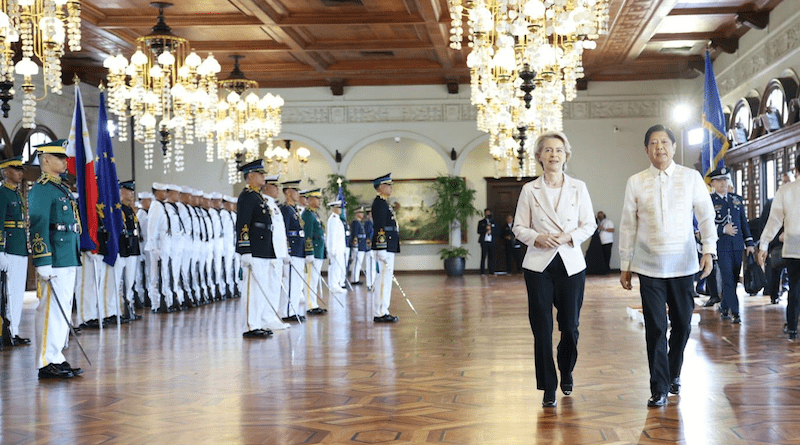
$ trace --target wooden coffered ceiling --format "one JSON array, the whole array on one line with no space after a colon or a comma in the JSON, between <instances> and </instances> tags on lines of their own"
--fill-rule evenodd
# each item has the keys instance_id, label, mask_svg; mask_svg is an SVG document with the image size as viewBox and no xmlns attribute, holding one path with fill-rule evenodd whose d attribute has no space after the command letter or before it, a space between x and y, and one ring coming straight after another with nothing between
<instances>
[{"instance_id":1,"label":"wooden coffered ceiling","mask_svg":"<svg viewBox=\"0 0 800 445\"><path fill-rule=\"evenodd\" d=\"M178 1L165 11L166 22L175 34L188 40L202 58L211 51L223 66L219 79L225 79L233 67L232 54L245 55L240 65L247 78L258 81L262 88L330 86L334 94L341 94L343 86L437 84L448 85L451 92L470 80L465 61L470 48L456 51L449 48L449 15L446 0L224 0ZM710 41L713 56L737 50L739 38L751 28L765 27L769 20L769 13L781 0L728 0L706 1L664 0L610 0L610 33L599 40L597 49L584 53L585 81L668 79L697 77L703 70L702 53ZM105 76L103 58L120 52L128 58L133 52L136 38L149 33L159 11L149 5L149 0L82 0L82 52L67 53L62 62L65 82L70 82L74 71L87 82L97 82Z\"/></svg>"}]
</instances>

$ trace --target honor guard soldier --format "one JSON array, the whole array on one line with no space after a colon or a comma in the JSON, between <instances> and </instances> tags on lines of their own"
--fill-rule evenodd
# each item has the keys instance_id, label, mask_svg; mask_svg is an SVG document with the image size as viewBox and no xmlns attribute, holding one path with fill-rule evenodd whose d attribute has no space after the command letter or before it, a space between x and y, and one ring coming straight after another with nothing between
<instances>
[{"instance_id":1,"label":"honor guard soldier","mask_svg":"<svg viewBox=\"0 0 800 445\"><path fill-rule=\"evenodd\" d=\"M209 195L210 199L210 204L208 209L211 219L215 236L212 246L213 266L214 289L217 300L224 300L225 290L225 280L222 260L223 254L223 229L221 216L220 212L222 207L222 194L215 192Z\"/></svg>"},{"instance_id":2,"label":"honor guard soldier","mask_svg":"<svg viewBox=\"0 0 800 445\"><path fill-rule=\"evenodd\" d=\"M363 207L359 207L354 213L354 217L350 227L351 238L350 249L353 266L350 280L353 285L361 284L361 270L367 248L366 235L363 221L365 212Z\"/></svg>"},{"instance_id":3,"label":"honor guard soldier","mask_svg":"<svg viewBox=\"0 0 800 445\"><path fill-rule=\"evenodd\" d=\"M220 214L222 223L223 245L222 251L224 294L225 298L233 298L235 285L233 271L235 266L233 258L235 254L235 218L230 210L231 206L229 201L234 199L226 195L222 197L222 205L224 207L220 210Z\"/></svg>"},{"instance_id":4,"label":"honor guard soldier","mask_svg":"<svg viewBox=\"0 0 800 445\"><path fill-rule=\"evenodd\" d=\"M376 265L375 252L372 248L372 240L374 232L374 224L372 219L371 206L365 206L365 216L366 220L364 223L366 249L365 256L365 279L368 291L372 291L374 285L376 273Z\"/></svg>"},{"instance_id":5,"label":"honor guard soldier","mask_svg":"<svg viewBox=\"0 0 800 445\"><path fill-rule=\"evenodd\" d=\"M194 249L193 248L194 262L192 272L197 288L195 291L198 295L200 304L204 305L210 303L213 297L208 291L209 287L209 283L206 273L207 254L206 249L209 239L209 230L208 222L205 218L205 212L202 208L202 200L203 192L200 190L192 190L191 206L193 226L198 228L198 236L195 240Z\"/></svg>"},{"instance_id":6,"label":"honor guard soldier","mask_svg":"<svg viewBox=\"0 0 800 445\"><path fill-rule=\"evenodd\" d=\"M72 301L77 269L80 264L79 253L80 227L78 206L70 191L62 182L60 177L67 169L66 140L59 140L36 147L42 174L29 192L30 241L33 262L37 275L37 295L39 299L36 315L37 350L36 357L39 378L72 378L84 372L79 368L72 368L66 360L62 352L69 336L69 321L66 317L72 313Z\"/></svg>"},{"instance_id":7,"label":"honor guard soldier","mask_svg":"<svg viewBox=\"0 0 800 445\"><path fill-rule=\"evenodd\" d=\"M260 283L264 288L271 307L276 313L280 303L280 297L282 289L282 280L283 266L290 263L285 226L282 213L276 200L279 195L279 175L265 176L265 185L261 188L272 223L272 243L276 258L268 260L269 269L266 275L267 279ZM286 329L290 326L278 319L269 322L268 327L273 330L280 329Z\"/></svg>"},{"instance_id":8,"label":"honor guard soldier","mask_svg":"<svg viewBox=\"0 0 800 445\"><path fill-rule=\"evenodd\" d=\"M284 265L283 274L284 289L281 293L281 301L278 309L283 321L305 320L306 302L304 292L304 279L301 274L304 266L305 244L304 222L297 207L300 180L282 182L285 203L281 207L286 233L290 262Z\"/></svg>"},{"instance_id":9,"label":"honor guard soldier","mask_svg":"<svg viewBox=\"0 0 800 445\"><path fill-rule=\"evenodd\" d=\"M203 247L205 278L207 286L206 294L209 301L217 301L221 298L217 293L217 278L215 275L214 248L218 234L215 228L211 215L211 193L203 193L200 201L201 203L199 210L201 218L206 228L207 239L204 241Z\"/></svg>"},{"instance_id":10,"label":"honor guard soldier","mask_svg":"<svg viewBox=\"0 0 800 445\"><path fill-rule=\"evenodd\" d=\"M10 326L3 326L2 346L30 344L30 339L19 337L19 326L23 305L28 266L27 230L27 203L23 200L20 189L24 173L21 156L0 162L0 171L2 171L3 181L0 191L0 218L3 222L3 227L0 232L0 283L2 295L4 313L0 314L3 318L3 323L8 322Z\"/></svg>"},{"instance_id":11,"label":"honor guard soldier","mask_svg":"<svg viewBox=\"0 0 800 445\"><path fill-rule=\"evenodd\" d=\"M168 258L162 254L162 249L166 241L169 225L165 204L167 193L166 184L153 183L152 192L155 198L152 202L148 213L147 236L147 243L145 249L150 255L151 267L148 271L148 281L149 295L153 312L167 312L167 308L172 304L172 292L165 292L168 288L170 276L168 269Z\"/></svg>"},{"instance_id":12,"label":"honor guard soldier","mask_svg":"<svg viewBox=\"0 0 800 445\"><path fill-rule=\"evenodd\" d=\"M715 192L710 195L715 211L715 221L718 236L717 247L717 260L722 280L722 299L720 306L722 319L731 319L733 324L741 323L738 298L736 288L745 247L748 253L753 253L755 244L751 235L742 198L727 191L730 180L730 169L723 167L710 172L711 185Z\"/></svg>"},{"instance_id":13,"label":"honor guard soldier","mask_svg":"<svg viewBox=\"0 0 800 445\"><path fill-rule=\"evenodd\" d=\"M180 191L179 200L176 204L178 208L179 217L183 222L185 233L183 246L181 247L180 264L180 286L184 291L184 306L189 308L198 306L198 290L195 284L195 278L192 273L192 269L195 259L195 249L198 230L195 219L192 218L192 212L190 204L193 189L183 186Z\"/></svg>"},{"instance_id":14,"label":"honor guard soldier","mask_svg":"<svg viewBox=\"0 0 800 445\"><path fill-rule=\"evenodd\" d=\"M371 205L374 224L374 232L372 240L373 247L380 269L380 273L377 280L377 292L374 296L374 322L398 322L398 317L391 315L389 311L391 296L395 254L400 253L400 243L398 227L394 214L388 200L392 192L393 184L390 173L374 180L373 184L378 194Z\"/></svg>"},{"instance_id":15,"label":"honor guard soldier","mask_svg":"<svg viewBox=\"0 0 800 445\"><path fill-rule=\"evenodd\" d=\"M180 285L180 269L183 253L183 249L187 244L185 237L186 230L183 222L180 217L179 211L177 205L180 199L180 195L181 187L174 184L167 184L167 202L165 206L168 224L166 237L162 249L162 257L166 263L166 282L165 291L171 295L171 299L167 298L167 304L168 312L174 312L182 309L184 300L184 290Z\"/></svg>"},{"instance_id":16,"label":"honor guard soldier","mask_svg":"<svg viewBox=\"0 0 800 445\"><path fill-rule=\"evenodd\" d=\"M134 284L141 254L141 240L140 236L141 230L139 221L133 208L135 192L135 184L133 180L120 183L120 195L123 226L119 241L119 256L115 264L115 275L120 277L120 294L124 305L122 317L133 321L142 318L134 313Z\"/></svg>"},{"instance_id":17,"label":"honor guard soldier","mask_svg":"<svg viewBox=\"0 0 800 445\"><path fill-rule=\"evenodd\" d=\"M297 207L298 212L302 218L302 214L306 209L308 204L307 197L309 189L302 189L304 190L299 190L298 194Z\"/></svg>"},{"instance_id":18,"label":"honor guard soldier","mask_svg":"<svg viewBox=\"0 0 800 445\"><path fill-rule=\"evenodd\" d=\"M148 218L148 213L153 197L152 193L148 192L141 192L137 195L139 199L139 207L136 213L140 228L140 246L142 249L135 282L135 294L141 307L150 306L150 302L147 289L147 275L149 270L150 262L149 253L143 249L147 242L147 235L146 231Z\"/></svg>"},{"instance_id":19,"label":"honor guard soldier","mask_svg":"<svg viewBox=\"0 0 800 445\"><path fill-rule=\"evenodd\" d=\"M326 256L325 247L325 230L318 214L321 198L321 190L317 188L306 193L307 205L301 216L303 221L305 236L305 259L307 272L306 277L307 286L306 289L306 300L308 303L308 308L307 313L311 315L318 315L325 314L328 310L319 307L316 294L320 281L322 264Z\"/></svg>"},{"instance_id":20,"label":"honor guard soldier","mask_svg":"<svg viewBox=\"0 0 800 445\"><path fill-rule=\"evenodd\" d=\"M331 212L327 221L326 240L326 249L329 260L328 275L329 291L335 293L345 293L346 289L343 286L346 279L346 271L345 267L347 254L346 224L341 218L343 202L339 200L328 203Z\"/></svg>"},{"instance_id":21,"label":"honor guard soldier","mask_svg":"<svg viewBox=\"0 0 800 445\"><path fill-rule=\"evenodd\" d=\"M248 330L242 335L247 338L265 338L272 335L272 331L267 327L271 321L269 304L263 282L268 273L270 259L276 259L273 242L271 213L260 191L265 184L265 171L262 160L256 160L241 166L239 170L243 173L247 185L241 193L237 202L238 213L236 251L240 254L244 275L243 281L246 295L246 319Z\"/></svg>"},{"instance_id":22,"label":"honor guard soldier","mask_svg":"<svg viewBox=\"0 0 800 445\"><path fill-rule=\"evenodd\" d=\"M236 253L235 249L236 243L236 227L237 215L236 208L237 198L230 196L226 196L224 200L226 209L229 213L232 224L231 243L225 242L227 256L230 267L228 274L231 285L232 298L237 298L241 297L240 284L240 255Z\"/></svg>"}]
</instances>

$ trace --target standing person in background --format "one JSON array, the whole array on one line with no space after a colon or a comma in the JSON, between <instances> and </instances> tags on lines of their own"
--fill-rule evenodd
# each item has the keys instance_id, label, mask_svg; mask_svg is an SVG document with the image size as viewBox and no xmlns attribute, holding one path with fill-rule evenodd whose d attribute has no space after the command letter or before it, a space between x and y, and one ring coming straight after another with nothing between
<instances>
[{"instance_id":1,"label":"standing person in background","mask_svg":"<svg viewBox=\"0 0 800 445\"><path fill-rule=\"evenodd\" d=\"M360 284L361 270L367 248L366 235L363 221L365 212L363 207L360 207L354 211L354 218L351 224L350 230L351 236L350 249L353 266L350 281L354 285Z\"/></svg>"},{"instance_id":2,"label":"standing person in background","mask_svg":"<svg viewBox=\"0 0 800 445\"><path fill-rule=\"evenodd\" d=\"M523 268L528 296L529 320L534 338L535 364L537 389L544 391L542 407L551 408L556 406L556 390L558 383L553 355L553 307L557 310L558 327L561 332L557 358L561 379L560 388L565 395L571 394L574 384L572 375L578 356L577 347L579 318L584 293L586 265L580 245L594 233L596 226L590 197L585 183L565 174L566 165L571 157L571 148L567 138L562 132L547 132L538 137L535 143L535 157L544 170L543 175L523 186L517 206L513 230L519 240L529 246L523 264Z\"/></svg>"},{"instance_id":3,"label":"standing person in background","mask_svg":"<svg viewBox=\"0 0 800 445\"><path fill-rule=\"evenodd\" d=\"M372 240L372 244L380 270L377 280L377 290L374 294L373 313L373 321L377 323L390 323L397 322L399 318L390 314L389 309L391 301L391 294L393 283L393 275L395 255L400 252L400 240L398 226L393 212L388 200L393 190L391 173L372 180L377 194L371 207L374 220L374 232Z\"/></svg>"},{"instance_id":4,"label":"standing person in background","mask_svg":"<svg viewBox=\"0 0 800 445\"><path fill-rule=\"evenodd\" d=\"M627 182L620 226L620 236L621 286L627 290L632 290L632 271L639 275L641 297L644 316L651 396L647 403L648 407L660 407L667 404L667 392L677 395L680 391L680 376L685 348L691 329L691 317L694 306L693 295L694 275L701 266L703 270L702 279L711 273L716 252L717 233L714 224L714 209L704 181L696 170L674 164L675 134L663 125L655 125L647 130L644 140L645 152L652 163L649 168L630 177ZM698 264L693 225L693 214L697 220L702 239L702 258ZM668 350L667 343L668 316L671 327Z\"/></svg>"},{"instance_id":5,"label":"standing person in background","mask_svg":"<svg viewBox=\"0 0 800 445\"><path fill-rule=\"evenodd\" d=\"M596 218L598 222L598 228L600 240L602 246L605 272L610 272L610 262L614 237L615 228L614 224L606 215L603 211L599 211Z\"/></svg>"},{"instance_id":6,"label":"standing person in background","mask_svg":"<svg viewBox=\"0 0 800 445\"><path fill-rule=\"evenodd\" d=\"M715 211L715 221L718 237L717 246L718 264L722 282L721 317L725 320L731 320L735 324L741 323L738 298L736 289L745 246L748 254L754 253L754 244L747 219L743 202L739 197L728 192L730 177L729 170L725 167L712 171L709 175L714 193L710 194Z\"/></svg>"},{"instance_id":7,"label":"standing person in background","mask_svg":"<svg viewBox=\"0 0 800 445\"><path fill-rule=\"evenodd\" d=\"M513 215L509 214L506 217L506 223L501 230L505 248L505 267L506 273L511 274L514 272L516 261L516 257L515 246L518 242L513 232L513 223L514 219Z\"/></svg>"},{"instance_id":8,"label":"standing person in background","mask_svg":"<svg viewBox=\"0 0 800 445\"><path fill-rule=\"evenodd\" d=\"M135 283L135 295L141 308L150 306L150 299L148 293L147 276L150 270L150 257L149 252L144 249L147 244L148 213L153 197L152 193L148 192L140 192L138 195L140 205L136 213L140 226L140 245L142 252L138 266Z\"/></svg>"},{"instance_id":9,"label":"standing person in background","mask_svg":"<svg viewBox=\"0 0 800 445\"><path fill-rule=\"evenodd\" d=\"M27 228L27 220L28 214L27 203L23 200L20 189L24 174L21 156L3 161L0 165L3 181L0 191L0 221L4 222L0 230L0 269L6 275L3 290L7 302L6 309L7 313L2 315L8 317L11 338L7 340L14 346L30 344L30 340L19 336L19 327L23 306L28 267Z\"/></svg>"},{"instance_id":10,"label":"standing person in background","mask_svg":"<svg viewBox=\"0 0 800 445\"><path fill-rule=\"evenodd\" d=\"M337 293L344 293L347 291L341 285L346 279L346 270L344 267L347 255L346 224L341 220L342 208L342 202L338 200L327 203L331 211L327 222L326 235L326 250L329 258L328 277L328 281L330 288L330 292Z\"/></svg>"},{"instance_id":11,"label":"standing person in background","mask_svg":"<svg viewBox=\"0 0 800 445\"><path fill-rule=\"evenodd\" d=\"M784 333L788 334L790 340L798 339L798 315L800 311L800 205L800 181L782 185L776 192L768 218L760 239L757 260L760 266L764 267L768 253L768 246L783 225L784 230L783 239L782 256L785 260L789 279L789 288L787 301L786 318L787 322L784 326ZM800 157L796 157L796 168L800 171Z\"/></svg>"},{"instance_id":12,"label":"standing person in background","mask_svg":"<svg viewBox=\"0 0 800 445\"><path fill-rule=\"evenodd\" d=\"M318 306L317 291L320 281L322 264L326 256L325 247L325 229L317 212L321 201L321 190L317 188L306 193L307 201L307 206L302 214L305 237L305 246L304 250L307 273L306 278L306 300L308 304L307 315L324 315L328 310Z\"/></svg>"},{"instance_id":13,"label":"standing person in background","mask_svg":"<svg viewBox=\"0 0 800 445\"><path fill-rule=\"evenodd\" d=\"M119 240L119 256L115 264L115 275L119 281L119 293L121 297L121 302L124 306L121 315L123 319L132 320L138 320L143 318L135 313L134 300L134 284L141 254L140 237L141 227L133 208L135 192L135 184L132 180L120 182L120 189L121 209L123 225Z\"/></svg>"},{"instance_id":14,"label":"standing person in background","mask_svg":"<svg viewBox=\"0 0 800 445\"><path fill-rule=\"evenodd\" d=\"M374 223L372 217L371 206L367 206L365 209L365 215L366 219L364 223L365 239L366 248L365 255L365 278L367 290L371 292L373 290L376 273L376 263L375 252L372 247L372 241L374 233Z\"/></svg>"},{"instance_id":15,"label":"standing person in background","mask_svg":"<svg viewBox=\"0 0 800 445\"><path fill-rule=\"evenodd\" d=\"M283 270L284 289L282 289L279 311L283 321L305 321L306 302L304 292L304 286L302 273L304 265L305 234L301 214L297 209L297 203L299 196L299 189L300 180L282 182L285 203L281 207L288 243L289 263L284 265Z\"/></svg>"},{"instance_id":16,"label":"standing person in background","mask_svg":"<svg viewBox=\"0 0 800 445\"><path fill-rule=\"evenodd\" d=\"M282 322L278 310L280 303L283 267L291 262L288 249L287 233L282 213L276 201L280 194L279 183L279 175L265 176L265 183L262 190L271 221L272 241L275 258L268 260L269 268L263 276L267 279L261 279L261 284L265 287L266 295L270 303L270 308L265 319L266 325L273 330L280 330L287 329L291 326Z\"/></svg>"},{"instance_id":17,"label":"standing person in background","mask_svg":"<svg viewBox=\"0 0 800 445\"><path fill-rule=\"evenodd\" d=\"M496 225L492 218L492 212L488 208L484 210L484 219L479 221L477 233L479 234L479 241L481 248L480 273L482 275L486 273L486 269L488 268L488 273L492 275L494 274L494 267L495 257L494 246L496 229ZM485 267L487 262L489 267Z\"/></svg>"},{"instance_id":18,"label":"standing person in background","mask_svg":"<svg viewBox=\"0 0 800 445\"><path fill-rule=\"evenodd\" d=\"M72 313L72 303L77 269L80 265L79 252L80 227L78 205L68 188L62 183L60 175L67 170L66 140L59 140L36 147L42 173L28 194L30 225L29 233L33 264L36 269L38 305L36 309L36 360L39 379L56 378L60 379L76 377L84 372L79 368L72 368L62 353L69 336L69 323L66 318Z\"/></svg>"}]
</instances>

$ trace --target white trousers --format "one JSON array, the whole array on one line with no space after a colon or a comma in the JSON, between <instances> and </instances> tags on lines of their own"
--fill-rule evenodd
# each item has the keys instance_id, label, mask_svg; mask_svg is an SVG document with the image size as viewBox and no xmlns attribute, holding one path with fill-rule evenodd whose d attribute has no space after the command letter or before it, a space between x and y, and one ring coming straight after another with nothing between
<instances>
[{"instance_id":1,"label":"white trousers","mask_svg":"<svg viewBox=\"0 0 800 445\"><path fill-rule=\"evenodd\" d=\"M295 314L304 315L306 308L305 286L303 280L306 278L301 275L304 267L304 258L300 257L291 257L291 267L288 263L283 265L283 278L284 288L281 289L281 296L280 305L278 311L282 317L293 317Z\"/></svg>"},{"instance_id":2,"label":"white trousers","mask_svg":"<svg viewBox=\"0 0 800 445\"><path fill-rule=\"evenodd\" d=\"M118 257L115 266L120 298L120 314L125 315L124 307L128 306L128 314L131 315L134 313L134 301L133 294L137 271L139 270L140 256L130 256L126 257Z\"/></svg>"},{"instance_id":3,"label":"white trousers","mask_svg":"<svg viewBox=\"0 0 800 445\"><path fill-rule=\"evenodd\" d=\"M365 278L366 284L368 288L372 288L374 285L376 274L376 267L375 250L370 250L365 253Z\"/></svg>"},{"instance_id":4,"label":"white trousers","mask_svg":"<svg viewBox=\"0 0 800 445\"><path fill-rule=\"evenodd\" d=\"M221 250L222 246L220 242L215 245L215 250L213 255L214 261L214 274L213 276L215 279L213 286L220 294L224 296L225 292L225 278L223 274L222 252Z\"/></svg>"},{"instance_id":5,"label":"white trousers","mask_svg":"<svg viewBox=\"0 0 800 445\"><path fill-rule=\"evenodd\" d=\"M345 267L346 261L346 251L334 253L329 254L328 279L328 284L330 287L330 292L342 293L346 292L346 271Z\"/></svg>"},{"instance_id":6,"label":"white trousers","mask_svg":"<svg viewBox=\"0 0 800 445\"><path fill-rule=\"evenodd\" d=\"M380 271L376 284L376 288L373 294L373 313L374 317L380 317L389 314L389 308L391 300L392 285L395 253L389 252L385 250L374 251L376 258L379 263Z\"/></svg>"},{"instance_id":7,"label":"white trousers","mask_svg":"<svg viewBox=\"0 0 800 445\"><path fill-rule=\"evenodd\" d=\"M101 309L99 304L100 286L100 277L105 271L102 256L88 252L81 252L81 259L82 266L76 271L77 277L75 284L75 292L77 304L77 320L79 324L92 320L100 320Z\"/></svg>"},{"instance_id":8,"label":"white trousers","mask_svg":"<svg viewBox=\"0 0 800 445\"><path fill-rule=\"evenodd\" d=\"M306 300L308 305L308 309L311 310L319 307L316 293L311 292L312 289L319 292L320 280L320 276L323 260L321 259L314 258L311 263L306 263L306 278L309 288L306 289Z\"/></svg>"},{"instance_id":9,"label":"white trousers","mask_svg":"<svg viewBox=\"0 0 800 445\"><path fill-rule=\"evenodd\" d=\"M36 356L37 368L42 368L52 363L59 364L66 361L62 351L67 342L69 331L67 320L65 316L69 317L72 312L72 293L74 289L78 266L52 268L56 276L49 281L37 280L37 294L39 302L36 312ZM55 296L61 304L64 314L60 310Z\"/></svg>"},{"instance_id":10,"label":"white trousers","mask_svg":"<svg viewBox=\"0 0 800 445\"><path fill-rule=\"evenodd\" d=\"M159 268L159 260L161 259L151 255L149 255L149 264L147 276L148 286L148 292L152 307L153 310L157 309L161 303L161 290L159 287L159 280L160 282L163 268ZM164 279L168 279L168 275L166 275Z\"/></svg>"},{"instance_id":11,"label":"white trousers","mask_svg":"<svg viewBox=\"0 0 800 445\"><path fill-rule=\"evenodd\" d=\"M257 258L253 258L251 267L245 269L245 281L247 285L246 294L246 317L248 331L258 329L265 329L276 330L285 329L290 326L282 322L273 309L279 304L281 260Z\"/></svg>"},{"instance_id":12,"label":"white trousers","mask_svg":"<svg viewBox=\"0 0 800 445\"><path fill-rule=\"evenodd\" d=\"M147 273L149 270L149 252L143 252L137 259L136 273L134 283L134 288L141 301L144 302L145 294L145 288L147 288Z\"/></svg>"},{"instance_id":13,"label":"white trousers","mask_svg":"<svg viewBox=\"0 0 800 445\"><path fill-rule=\"evenodd\" d=\"M180 253L177 256L180 263L180 271L179 269L180 280L177 285L182 290L184 302L191 297L191 286L190 271L192 266L193 258L192 252L188 250Z\"/></svg>"},{"instance_id":14,"label":"white trousers","mask_svg":"<svg viewBox=\"0 0 800 445\"><path fill-rule=\"evenodd\" d=\"M28 257L20 255L6 254L8 265L6 286L7 304L7 313L10 324L10 330L12 337L19 335L19 325L23 307L25 287L26 283L28 266Z\"/></svg>"},{"instance_id":15,"label":"white trousers","mask_svg":"<svg viewBox=\"0 0 800 445\"><path fill-rule=\"evenodd\" d=\"M364 260L365 255L366 251L358 251L358 248L351 248L351 257L353 260L353 264L350 283L354 283L359 281L361 274L361 270Z\"/></svg>"},{"instance_id":16,"label":"white trousers","mask_svg":"<svg viewBox=\"0 0 800 445\"><path fill-rule=\"evenodd\" d=\"M106 318L112 316L119 315L120 304L119 291L122 272L122 268L117 266L120 262L119 256L115 262L115 266L111 266L104 262L102 256L99 256L100 260L98 270L103 272L100 281L100 289L101 289L99 301L100 303L101 317Z\"/></svg>"}]
</instances>

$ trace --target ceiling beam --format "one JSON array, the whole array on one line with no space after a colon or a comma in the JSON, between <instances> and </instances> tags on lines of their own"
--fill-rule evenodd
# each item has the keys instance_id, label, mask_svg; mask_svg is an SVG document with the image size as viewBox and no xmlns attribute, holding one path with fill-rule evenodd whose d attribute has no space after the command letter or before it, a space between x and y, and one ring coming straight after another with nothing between
<instances>
[{"instance_id":1,"label":"ceiling beam","mask_svg":"<svg viewBox=\"0 0 800 445\"><path fill-rule=\"evenodd\" d=\"M426 19L416 14L384 13L371 13L367 15L360 13L353 13L351 14L292 14L280 19L276 21L276 26L326 26L375 25L407 25L426 24Z\"/></svg>"},{"instance_id":2,"label":"ceiling beam","mask_svg":"<svg viewBox=\"0 0 800 445\"><path fill-rule=\"evenodd\" d=\"M653 35L649 42L687 41L707 41L713 38L724 38L725 36L719 33L699 32L689 32L687 33L661 33Z\"/></svg>"},{"instance_id":3,"label":"ceiling beam","mask_svg":"<svg viewBox=\"0 0 800 445\"><path fill-rule=\"evenodd\" d=\"M737 7L733 6L721 6L719 7L699 7L675 8L670 11L668 15L671 16L704 15L728 15L735 14L743 10L748 9L744 6Z\"/></svg>"},{"instance_id":4,"label":"ceiling beam","mask_svg":"<svg viewBox=\"0 0 800 445\"><path fill-rule=\"evenodd\" d=\"M258 18L244 15L238 13L212 14L172 15L165 13L165 22L172 28L207 27L218 27L257 26L262 25L262 21ZM157 12L151 16L145 15L107 15L97 21L96 25L106 29L129 28L151 28L157 23Z\"/></svg>"},{"instance_id":5,"label":"ceiling beam","mask_svg":"<svg viewBox=\"0 0 800 445\"><path fill-rule=\"evenodd\" d=\"M678 0L661 0L655 2L650 15L647 19L640 22L639 32L635 39L631 43L624 60L626 62L630 62L634 60L640 55L648 41L652 38L662 21L677 4Z\"/></svg>"},{"instance_id":6,"label":"ceiling beam","mask_svg":"<svg viewBox=\"0 0 800 445\"><path fill-rule=\"evenodd\" d=\"M455 63L454 57L457 52L449 48L449 24L443 24L441 21L442 16L449 16L449 11L441 9L439 0L404 0L407 5L416 9L425 20L424 24L428 37L433 45L433 51L441 67L445 69L449 69L453 67Z\"/></svg>"}]
</instances>

